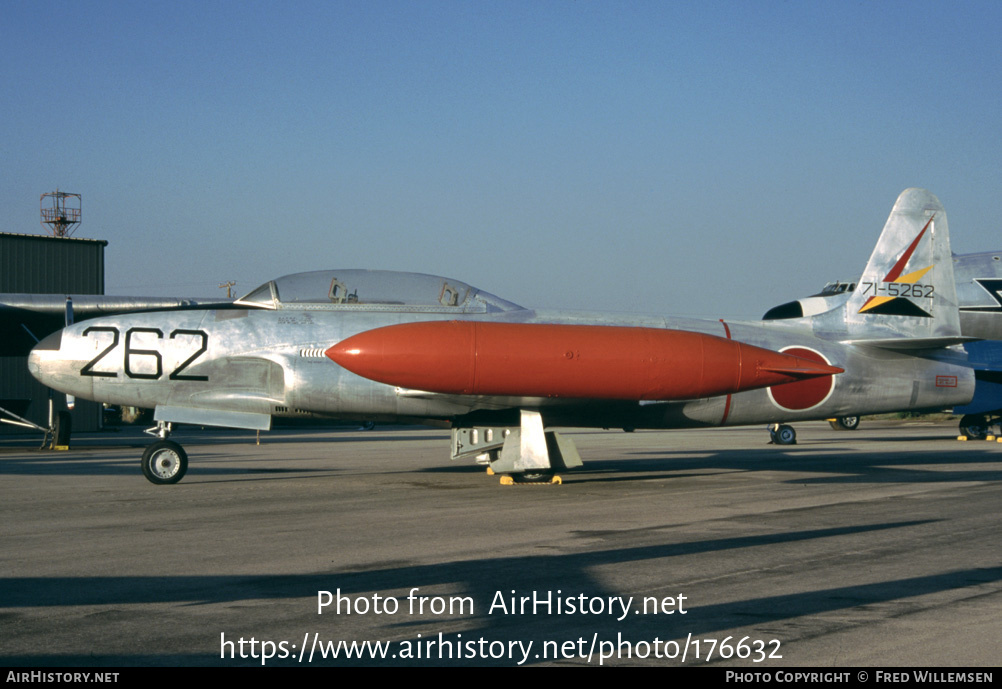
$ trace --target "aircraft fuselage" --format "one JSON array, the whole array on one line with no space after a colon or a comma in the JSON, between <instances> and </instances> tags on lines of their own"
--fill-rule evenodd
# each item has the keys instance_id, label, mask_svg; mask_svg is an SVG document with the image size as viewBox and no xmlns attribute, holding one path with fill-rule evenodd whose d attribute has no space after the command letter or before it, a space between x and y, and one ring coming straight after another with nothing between
<instances>
[{"instance_id":1,"label":"aircraft fuselage","mask_svg":"<svg viewBox=\"0 0 1002 689\"><path fill-rule=\"evenodd\" d=\"M778 352L803 353L846 371L837 375L692 400L621 400L594 398L488 396L428 393L376 382L347 371L323 355L325 350L353 335L389 325L429 321L429 314L247 309L144 313L93 319L67 328L43 340L31 355L28 366L46 385L82 398L114 404L158 409L158 419L265 428L269 417L314 415L366 419L402 419L453 423L508 423L522 408L540 409L549 425L657 428L772 423L911 408L943 408L969 401L973 388L973 373L946 350L911 356L819 338L793 323L744 323L617 314L543 312L525 309L490 318L443 314L430 319L525 323L565 324L678 330L706 334Z\"/></svg>"}]
</instances>

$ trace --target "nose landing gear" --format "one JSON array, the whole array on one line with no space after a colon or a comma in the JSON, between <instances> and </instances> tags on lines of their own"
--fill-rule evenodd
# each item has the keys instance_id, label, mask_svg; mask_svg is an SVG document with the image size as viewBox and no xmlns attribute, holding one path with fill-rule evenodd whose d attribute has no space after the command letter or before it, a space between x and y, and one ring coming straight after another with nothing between
<instances>
[{"instance_id":1,"label":"nose landing gear","mask_svg":"<svg viewBox=\"0 0 1002 689\"><path fill-rule=\"evenodd\" d=\"M178 483L185 475L188 463L186 453L180 444L167 439L171 431L171 424L160 421L157 426L146 430L148 434L157 436L159 440L147 447L142 456L141 465L144 476L151 482L158 485L166 485Z\"/></svg>"}]
</instances>

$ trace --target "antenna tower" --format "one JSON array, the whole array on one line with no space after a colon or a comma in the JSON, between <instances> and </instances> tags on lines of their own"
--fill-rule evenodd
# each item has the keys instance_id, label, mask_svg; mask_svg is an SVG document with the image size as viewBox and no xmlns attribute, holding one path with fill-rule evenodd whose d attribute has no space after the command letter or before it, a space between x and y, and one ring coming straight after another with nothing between
<instances>
[{"instance_id":1,"label":"antenna tower","mask_svg":"<svg viewBox=\"0 0 1002 689\"><path fill-rule=\"evenodd\" d=\"M57 191L44 194L40 197L41 217L41 223L48 226L49 233L55 237L69 237L81 221L81 208L82 202L81 195L63 192Z\"/></svg>"}]
</instances>

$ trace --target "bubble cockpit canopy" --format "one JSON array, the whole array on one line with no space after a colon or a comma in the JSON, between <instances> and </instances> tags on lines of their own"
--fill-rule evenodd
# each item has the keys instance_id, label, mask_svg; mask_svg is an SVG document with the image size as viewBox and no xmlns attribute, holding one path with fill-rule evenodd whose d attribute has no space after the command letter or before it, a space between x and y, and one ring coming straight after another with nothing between
<instances>
[{"instance_id":1,"label":"bubble cockpit canopy","mask_svg":"<svg viewBox=\"0 0 1002 689\"><path fill-rule=\"evenodd\" d=\"M389 271L349 269L318 271L292 274L269 281L237 300L235 304L254 308L312 310L365 310L479 313L520 310L519 306L459 281L431 275Z\"/></svg>"}]
</instances>

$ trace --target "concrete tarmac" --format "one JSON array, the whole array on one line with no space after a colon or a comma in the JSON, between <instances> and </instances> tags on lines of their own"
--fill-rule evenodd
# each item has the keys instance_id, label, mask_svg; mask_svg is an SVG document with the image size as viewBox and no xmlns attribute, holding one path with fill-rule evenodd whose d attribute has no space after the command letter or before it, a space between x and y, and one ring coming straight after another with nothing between
<instances>
[{"instance_id":1,"label":"concrete tarmac","mask_svg":"<svg viewBox=\"0 0 1002 689\"><path fill-rule=\"evenodd\" d=\"M763 669L787 667L996 666L1002 656L1002 444L957 441L953 424L881 425L866 419L855 432L835 432L822 423L798 424L799 445L769 446L764 428L651 432L570 431L586 466L563 475L563 486L505 486L474 464L448 461L448 432L410 428L372 431L314 429L262 432L260 446L250 432L183 430L173 436L189 450L189 474L175 486L153 486L140 473L139 456L148 440L134 431L77 437L70 452L39 451L0 438L0 665L89 666L298 665L731 665Z\"/></svg>"}]
</instances>

